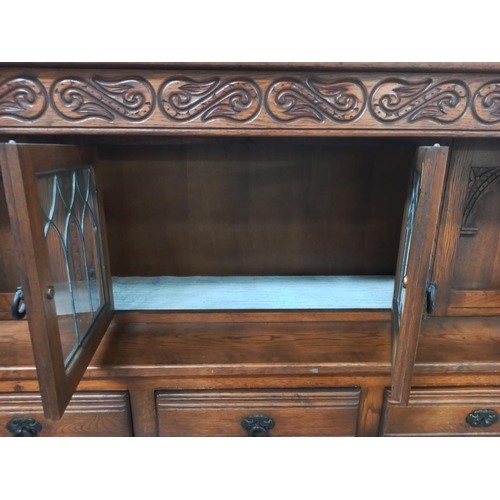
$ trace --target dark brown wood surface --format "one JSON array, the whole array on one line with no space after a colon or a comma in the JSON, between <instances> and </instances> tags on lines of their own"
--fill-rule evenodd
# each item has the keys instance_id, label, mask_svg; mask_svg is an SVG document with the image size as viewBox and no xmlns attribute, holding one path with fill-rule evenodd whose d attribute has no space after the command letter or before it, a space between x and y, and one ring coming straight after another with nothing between
<instances>
[{"instance_id":1,"label":"dark brown wood surface","mask_svg":"<svg viewBox=\"0 0 500 500\"><path fill-rule=\"evenodd\" d=\"M434 389L415 389L412 393L407 407L396 406L388 403L390 395L386 394L386 405L383 420L382 435L391 436L500 436L500 421L488 427L473 427L467 423L466 418L473 411L483 409L490 409L500 413L500 389L492 387L486 388L456 388Z\"/></svg>"},{"instance_id":2,"label":"dark brown wood surface","mask_svg":"<svg viewBox=\"0 0 500 500\"><path fill-rule=\"evenodd\" d=\"M437 316L422 321L413 377L414 387L434 386L436 393L410 398L409 408L390 407L392 434L471 434L463 425L463 411L485 402L497 405L500 367L499 317L500 313L498 243L498 146L494 140L458 141L459 137L499 137L500 127L496 104L500 85L500 63L300 63L296 64L184 63L53 65L46 64L7 65L0 69L0 135L4 141L18 136L37 141L101 144L102 175L107 212L111 213L112 264L127 271L166 269L165 264L190 272L225 268L232 274L253 268L256 274L280 265L283 273L358 268L378 272L391 262L391 233L398 211L396 207L406 163L402 155L396 171L395 143L379 142L388 152L374 155L354 143L344 149L354 156L349 160L332 141L332 136L421 137L440 143L445 136L455 139L433 275L439 283ZM360 435L378 434L384 390L390 386L390 335L387 311L332 313L129 313L117 316L94 357L80 384L81 391L130 391L133 419L139 436L157 434L154 391L169 395L201 390L237 393L260 389L271 392L359 387L359 413L345 421ZM16 396L38 390L27 322L0 321L0 390ZM12 241L0 194L0 292L12 293L18 279L9 264L13 253L27 252ZM252 206L243 185L250 179L257 179L255 195L267 202L261 209L272 229L244 218L243 208ZM84 434L88 429L109 428L99 417L53 433ZM176 260L162 263L170 235L159 211L178 218L169 222ZM293 136L294 148L280 147L275 137L267 148L251 136ZM221 181L215 164L220 157L235 158L232 175ZM16 164L17 173L1 176L8 190L20 192L21 167ZM328 181L334 158L351 169L335 175L340 185ZM193 214L198 215L187 242L179 229ZM325 136L321 148L304 146L303 136ZM285 203L279 205L265 185L286 191ZM313 202L318 208L336 206L335 213L324 211L312 218L308 208ZM31 254L21 273L32 272L40 255ZM322 223L313 237L303 232L313 219ZM311 414L303 408L291 409L300 421ZM18 232L17 218L28 219L23 206L12 226ZM54 350L48 346L43 364L46 369ZM168 175L171 164L182 165L176 176ZM325 430L332 421L316 417L319 426ZM151 252L151 260L138 258L146 246ZM146 146L124 148L129 139ZM145 220L162 229L155 236ZM308 244L312 258L300 259ZM338 251L329 262L328 251L333 246ZM195 409L191 420L197 425L200 413ZM180 411L177 418L178 432L183 433ZM224 136L218 144L205 136ZM181 197L190 201L184 213ZM183 110L178 97L188 99ZM380 175L393 165L392 175ZM377 193L372 200L362 190ZM277 175L282 166L290 175ZM120 244L129 253L120 255Z\"/></svg>"},{"instance_id":3,"label":"dark brown wood surface","mask_svg":"<svg viewBox=\"0 0 500 500\"><path fill-rule=\"evenodd\" d=\"M412 144L365 145L362 141L353 146L338 145L330 140L307 141L263 138L247 140L209 140L187 145L116 147L99 148L99 161L96 168L103 194L112 272L113 276L266 275L394 275L405 192L415 148Z\"/></svg>"},{"instance_id":4,"label":"dark brown wood surface","mask_svg":"<svg viewBox=\"0 0 500 500\"><path fill-rule=\"evenodd\" d=\"M162 69L220 69L257 70L270 69L287 70L291 68L298 70L353 71L405 71L410 72L431 71L500 72L500 63L494 62L93 62L80 62L76 63L66 62L5 62L1 65L6 67L79 68L91 68Z\"/></svg>"},{"instance_id":5,"label":"dark brown wood surface","mask_svg":"<svg viewBox=\"0 0 500 500\"><path fill-rule=\"evenodd\" d=\"M164 392L157 393L158 426L160 436L246 436L247 432L241 425L242 419L254 415L265 415L274 419L275 427L268 432L270 436L355 436L359 402L359 389L339 389L335 390L321 389L310 391L301 390L221 392L210 391L170 393Z\"/></svg>"},{"instance_id":6,"label":"dark brown wood surface","mask_svg":"<svg viewBox=\"0 0 500 500\"><path fill-rule=\"evenodd\" d=\"M460 316L500 315L500 264L498 247L500 235L498 224L500 213L499 197L500 175L500 148L496 141L476 140L462 140L454 145L447 185L436 258L434 265L433 278L438 284L438 297L436 314Z\"/></svg>"},{"instance_id":7,"label":"dark brown wood surface","mask_svg":"<svg viewBox=\"0 0 500 500\"><path fill-rule=\"evenodd\" d=\"M444 194L443 205L432 275L432 281L438 284L436 296L436 306L435 315L445 315L449 305L451 285L455 262L457 245L460 234L465 198L468 185L471 165L474 152L474 140L455 140L452 148Z\"/></svg>"},{"instance_id":8,"label":"dark brown wood surface","mask_svg":"<svg viewBox=\"0 0 500 500\"><path fill-rule=\"evenodd\" d=\"M408 401L411 385L412 372L416 357L420 329L424 313L424 306L438 227L448 155L448 147L437 146L428 148L419 148L416 159L416 168L420 173L420 180L418 200L415 208L411 239L408 243L408 264L406 269L401 263L402 259L407 221L403 221L398 267L398 274L406 273L404 286L406 290L405 299L400 317L399 312L393 315L393 361L391 395L391 401L404 404ZM404 283L396 275L395 298L400 283ZM396 303L393 307L398 307Z\"/></svg>"},{"instance_id":9,"label":"dark brown wood surface","mask_svg":"<svg viewBox=\"0 0 500 500\"><path fill-rule=\"evenodd\" d=\"M0 293L6 293L13 294L20 285L17 266L17 254L11 229L4 187L3 177L0 173ZM0 311L5 310L1 306Z\"/></svg>"},{"instance_id":10,"label":"dark brown wood surface","mask_svg":"<svg viewBox=\"0 0 500 500\"><path fill-rule=\"evenodd\" d=\"M158 435L158 431L156 409L155 393L152 389L138 388L134 388L129 391L129 395L131 402L132 415L134 430L134 436L139 437L154 437Z\"/></svg>"},{"instance_id":11,"label":"dark brown wood surface","mask_svg":"<svg viewBox=\"0 0 500 500\"><path fill-rule=\"evenodd\" d=\"M115 377L156 377L275 376L309 376L320 378L323 374L376 376L389 374L391 369L390 322L350 322L274 323L170 323L166 324L130 323L112 323L88 369L85 378L108 379ZM500 369L500 317L476 318L429 318L422 323L415 369L415 375L457 374L452 383L459 383L461 374L496 374ZM36 379L36 375L27 322L0 322L0 379L9 381Z\"/></svg>"},{"instance_id":12,"label":"dark brown wood surface","mask_svg":"<svg viewBox=\"0 0 500 500\"><path fill-rule=\"evenodd\" d=\"M47 418L60 418L89 363L112 317L112 306L110 286L109 266L105 268L104 290L106 299L98 317L90 328L90 333L82 340L78 353L65 370L63 353L70 352L63 344L75 342L73 332L63 328L58 320L54 301L47 298L47 289L54 284L54 278L51 272L50 257L44 234L41 208L36 174L41 172L69 170L93 163L93 153L89 149L70 146L57 146L0 144L0 159L15 242L20 254L18 262L28 314L28 319L42 398ZM100 231L101 241L105 242L106 234L101 226ZM104 242L104 257L106 254L106 246Z\"/></svg>"},{"instance_id":13,"label":"dark brown wood surface","mask_svg":"<svg viewBox=\"0 0 500 500\"><path fill-rule=\"evenodd\" d=\"M225 134L303 134L304 129L311 135L413 135L422 136L467 135L500 136L500 122L490 101L497 95L500 73L422 72L411 74L407 72L337 71L258 71L194 70L74 68L39 68L5 67L0 69L0 103L5 104L0 115L0 132L24 132L39 134L51 134L55 132L86 133L105 130L109 133L137 132L146 133L167 133L171 132ZM19 91L25 97L15 106L10 105Z\"/></svg>"},{"instance_id":14,"label":"dark brown wood surface","mask_svg":"<svg viewBox=\"0 0 500 500\"><path fill-rule=\"evenodd\" d=\"M13 435L6 429L6 424L14 418L33 418L41 424L42 428L37 436L41 437L128 437L133 435L128 396L124 393L76 393L70 402L61 420L55 422L44 417L41 398L39 394L33 393L2 393L0 397L0 437L8 437Z\"/></svg>"}]
</instances>

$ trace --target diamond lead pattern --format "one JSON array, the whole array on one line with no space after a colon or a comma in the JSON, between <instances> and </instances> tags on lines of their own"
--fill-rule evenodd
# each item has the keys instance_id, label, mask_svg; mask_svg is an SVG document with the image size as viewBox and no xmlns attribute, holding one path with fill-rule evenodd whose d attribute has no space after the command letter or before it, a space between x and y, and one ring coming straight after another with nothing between
<instances>
[{"instance_id":1,"label":"diamond lead pattern","mask_svg":"<svg viewBox=\"0 0 500 500\"><path fill-rule=\"evenodd\" d=\"M42 174L37 177L44 227L44 233L48 248L53 285L56 291L55 300L62 345L67 365L72 361L104 303L101 252L95 201L95 191L92 167L84 167L76 170Z\"/></svg>"}]
</instances>

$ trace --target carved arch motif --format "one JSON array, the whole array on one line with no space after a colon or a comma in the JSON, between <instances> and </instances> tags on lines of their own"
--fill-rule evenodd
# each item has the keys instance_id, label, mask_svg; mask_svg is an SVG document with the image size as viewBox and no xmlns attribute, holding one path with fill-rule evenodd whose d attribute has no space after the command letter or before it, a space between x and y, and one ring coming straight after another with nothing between
<instances>
[{"instance_id":1,"label":"carved arch motif","mask_svg":"<svg viewBox=\"0 0 500 500\"><path fill-rule=\"evenodd\" d=\"M468 188L461 225L461 235L475 235L477 232L477 228L471 227L470 224L470 218L474 208L478 201L487 191L490 186L500 178L500 167L475 167L471 168Z\"/></svg>"}]
</instances>

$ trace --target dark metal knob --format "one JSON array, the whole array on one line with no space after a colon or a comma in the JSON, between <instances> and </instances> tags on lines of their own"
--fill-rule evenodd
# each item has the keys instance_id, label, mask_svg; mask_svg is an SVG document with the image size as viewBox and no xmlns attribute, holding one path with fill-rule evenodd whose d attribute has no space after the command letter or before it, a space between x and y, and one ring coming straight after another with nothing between
<instances>
[{"instance_id":1,"label":"dark metal knob","mask_svg":"<svg viewBox=\"0 0 500 500\"><path fill-rule=\"evenodd\" d=\"M252 415L243 419L241 423L242 427L247 431L249 437L267 437L269 434L269 432L275 425L274 419L265 415Z\"/></svg>"},{"instance_id":2,"label":"dark metal knob","mask_svg":"<svg viewBox=\"0 0 500 500\"><path fill-rule=\"evenodd\" d=\"M24 297L22 287L17 287L12 304L11 309L11 314L14 320L20 320L24 318L26 314L26 306L24 302Z\"/></svg>"},{"instance_id":3,"label":"dark metal knob","mask_svg":"<svg viewBox=\"0 0 500 500\"><path fill-rule=\"evenodd\" d=\"M427 287L426 302L427 302L426 306L426 310L428 314L432 314L435 310L436 304L436 295L437 287L438 287L436 283L430 282Z\"/></svg>"},{"instance_id":4,"label":"dark metal knob","mask_svg":"<svg viewBox=\"0 0 500 500\"><path fill-rule=\"evenodd\" d=\"M482 428L489 427L498 422L499 420L499 414L495 410L487 409L479 409L473 411L466 417L466 421L471 427Z\"/></svg>"},{"instance_id":5,"label":"dark metal knob","mask_svg":"<svg viewBox=\"0 0 500 500\"><path fill-rule=\"evenodd\" d=\"M16 417L9 421L6 425L7 430L12 433L12 437L37 437L37 434L42 430L42 426L39 422L32 418Z\"/></svg>"}]
</instances>

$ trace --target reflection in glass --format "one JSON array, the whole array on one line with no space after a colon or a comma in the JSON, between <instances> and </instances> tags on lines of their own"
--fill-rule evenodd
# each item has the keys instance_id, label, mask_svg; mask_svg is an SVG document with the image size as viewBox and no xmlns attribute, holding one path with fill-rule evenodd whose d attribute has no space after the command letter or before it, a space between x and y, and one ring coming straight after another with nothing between
<instances>
[{"instance_id":1,"label":"reflection in glass","mask_svg":"<svg viewBox=\"0 0 500 500\"><path fill-rule=\"evenodd\" d=\"M411 191L411 197L409 202L406 227L405 229L404 244L402 252L402 263L398 278L398 295L396 299L397 307L397 312L398 328L402 316L406 295L406 288L403 284L403 280L408 274L409 252L413 231L415 213L418 201L421 177L420 173L416 170L414 170Z\"/></svg>"},{"instance_id":2,"label":"reflection in glass","mask_svg":"<svg viewBox=\"0 0 500 500\"><path fill-rule=\"evenodd\" d=\"M105 302L98 226L93 173L91 166L76 170L37 175L38 188L44 224L44 233L49 251L50 269L55 290L55 304L66 367L71 362Z\"/></svg>"}]
</instances>

